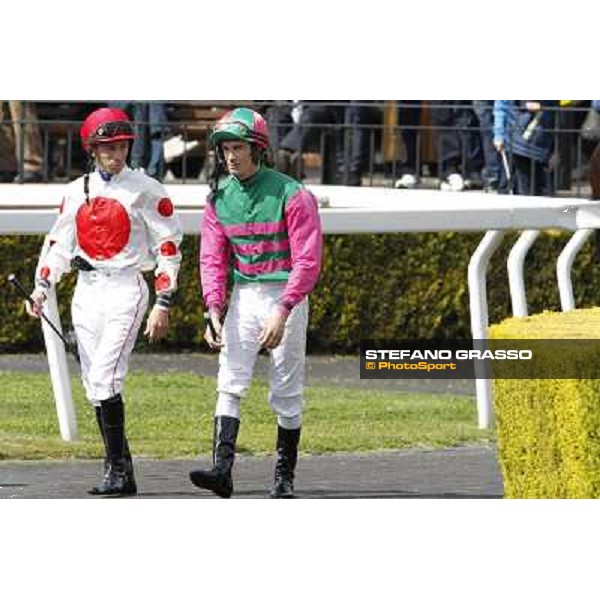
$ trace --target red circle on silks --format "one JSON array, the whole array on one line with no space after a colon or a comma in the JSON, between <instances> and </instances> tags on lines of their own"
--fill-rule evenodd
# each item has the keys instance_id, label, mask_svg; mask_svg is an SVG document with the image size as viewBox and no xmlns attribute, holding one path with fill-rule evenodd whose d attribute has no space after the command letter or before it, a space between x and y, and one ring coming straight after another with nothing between
<instances>
[{"instance_id":1,"label":"red circle on silks","mask_svg":"<svg viewBox=\"0 0 600 600\"><path fill-rule=\"evenodd\" d=\"M103 197L96 197L91 200L89 204L84 204L79 208L76 216L77 236L79 245L89 257L98 260L104 260L109 259L121 252L128 242L130 237L131 225L129 216L126 210L117 200Z\"/></svg>"},{"instance_id":2,"label":"red circle on silks","mask_svg":"<svg viewBox=\"0 0 600 600\"><path fill-rule=\"evenodd\" d=\"M40 271L40 277L43 279L48 279L50 275L50 271L49 267L45 266L43 266Z\"/></svg>"},{"instance_id":3,"label":"red circle on silks","mask_svg":"<svg viewBox=\"0 0 600 600\"><path fill-rule=\"evenodd\" d=\"M171 281L169 276L165 273L161 273L156 277L155 282L155 292L161 292L166 290L171 287Z\"/></svg>"},{"instance_id":4,"label":"red circle on silks","mask_svg":"<svg viewBox=\"0 0 600 600\"><path fill-rule=\"evenodd\" d=\"M177 254L177 248L174 242L170 241L168 241L163 243L160 247L160 251L161 255L166 256L173 256Z\"/></svg>"},{"instance_id":5,"label":"red circle on silks","mask_svg":"<svg viewBox=\"0 0 600 600\"><path fill-rule=\"evenodd\" d=\"M164 217L170 217L173 213L174 209L172 201L169 198L165 197L158 202L157 209L160 215Z\"/></svg>"}]
</instances>

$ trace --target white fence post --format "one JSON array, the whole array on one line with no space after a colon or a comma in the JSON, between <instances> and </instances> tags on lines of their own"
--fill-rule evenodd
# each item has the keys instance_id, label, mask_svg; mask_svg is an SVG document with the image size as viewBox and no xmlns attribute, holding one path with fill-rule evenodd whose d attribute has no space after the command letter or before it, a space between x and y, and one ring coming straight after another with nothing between
<instances>
[{"instance_id":1,"label":"white fence post","mask_svg":"<svg viewBox=\"0 0 600 600\"><path fill-rule=\"evenodd\" d=\"M576 309L572 285L571 272L573 263L576 256L594 230L589 229L583 229L576 231L564 248L557 261L557 277L562 311L564 312Z\"/></svg>"},{"instance_id":2,"label":"white fence post","mask_svg":"<svg viewBox=\"0 0 600 600\"><path fill-rule=\"evenodd\" d=\"M72 397L72 393L65 347L63 342L46 322L41 318L42 329L44 337L52 386L53 390L61 438L66 441L75 441L78 437L76 415ZM43 309L46 316L62 334L62 330L58 308L56 292L54 285L47 291L47 298ZM49 238L46 234L38 262L38 268L50 246Z\"/></svg>"},{"instance_id":3,"label":"white fence post","mask_svg":"<svg viewBox=\"0 0 600 600\"><path fill-rule=\"evenodd\" d=\"M473 254L469 263L468 272L472 336L474 340L482 340L487 339L488 313L486 286L486 274L490 258L499 246L505 234L504 231L493 230L487 232ZM476 397L478 410L478 424L480 429L485 429L491 427L493 420L493 410L491 380L478 377L483 373L479 367L481 361L476 361L475 368Z\"/></svg>"},{"instance_id":4,"label":"white fence post","mask_svg":"<svg viewBox=\"0 0 600 600\"><path fill-rule=\"evenodd\" d=\"M73 401L65 348L62 341L45 321L41 320L54 396L61 437L66 441L75 441L78 437L76 415ZM62 334L55 289L50 288L44 309L46 315Z\"/></svg>"},{"instance_id":5,"label":"white fence post","mask_svg":"<svg viewBox=\"0 0 600 600\"><path fill-rule=\"evenodd\" d=\"M528 315L528 309L524 279L524 261L529 250L540 234L539 230L526 230L520 236L510 252L507 261L509 284L513 316L518 317L524 317Z\"/></svg>"}]
</instances>

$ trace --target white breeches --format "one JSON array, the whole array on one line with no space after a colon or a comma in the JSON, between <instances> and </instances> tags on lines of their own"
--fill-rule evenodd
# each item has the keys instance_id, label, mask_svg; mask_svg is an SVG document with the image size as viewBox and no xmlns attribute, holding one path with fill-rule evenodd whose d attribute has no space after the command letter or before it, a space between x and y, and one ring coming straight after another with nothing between
<instances>
[{"instance_id":1,"label":"white breeches","mask_svg":"<svg viewBox=\"0 0 600 600\"><path fill-rule=\"evenodd\" d=\"M258 339L266 321L276 310L276 304L282 293L286 283L254 283L250 284L235 284L230 304L223 328L223 338L224 346L220 352L217 388L220 398L227 398L229 403L235 399L244 397L251 383L255 362L260 349ZM269 404L280 420L292 422L299 421L304 402L304 389L306 334L308 319L308 301L306 297L302 302L295 306L288 317L282 342L278 347L270 352L269 391Z\"/></svg>"},{"instance_id":2,"label":"white breeches","mask_svg":"<svg viewBox=\"0 0 600 600\"><path fill-rule=\"evenodd\" d=\"M114 271L104 272L97 271L87 272L80 272L72 302L72 317L81 360L81 375L87 398L94 405L98 406L101 401L121 393L128 368L129 359L135 343L139 329L147 309L149 293L147 285L141 274L132 270Z\"/></svg>"}]
</instances>

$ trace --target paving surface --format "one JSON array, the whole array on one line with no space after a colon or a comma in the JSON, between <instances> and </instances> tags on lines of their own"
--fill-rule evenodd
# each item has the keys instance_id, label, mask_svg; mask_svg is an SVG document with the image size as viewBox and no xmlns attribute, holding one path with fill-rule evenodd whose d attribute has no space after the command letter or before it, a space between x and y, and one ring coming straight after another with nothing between
<instances>
[{"instance_id":1,"label":"paving surface","mask_svg":"<svg viewBox=\"0 0 600 600\"><path fill-rule=\"evenodd\" d=\"M495 447L478 445L438 450L416 450L396 451L379 454L337 454L300 456L296 474L296 490L298 498L500 498L503 494L502 480L497 464ZM102 463L97 460L72 460L68 461L0 461L0 499L23 499L92 498L85 491L98 482ZM184 499L217 498L212 494L194 487L187 477L191 468L207 468L210 464L208 456L197 460L134 460L139 491L138 495L127 499L153 498ZM242 455L237 458L234 470L235 498L258 499L267 497L273 474L274 457L251 457Z\"/></svg>"}]
</instances>

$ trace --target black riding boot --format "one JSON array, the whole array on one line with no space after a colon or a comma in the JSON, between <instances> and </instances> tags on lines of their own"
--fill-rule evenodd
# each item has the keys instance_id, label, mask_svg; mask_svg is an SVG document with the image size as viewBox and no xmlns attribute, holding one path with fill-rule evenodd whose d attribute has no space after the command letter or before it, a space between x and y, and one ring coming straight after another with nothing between
<instances>
[{"instance_id":1,"label":"black riding boot","mask_svg":"<svg viewBox=\"0 0 600 600\"><path fill-rule=\"evenodd\" d=\"M108 451L102 418L102 412L100 406L94 406L95 411L96 419L103 443L105 451L105 456L103 466L103 478L105 478L107 474L109 465L108 456ZM93 489L88 491L93 494L92 490L96 489L96 485Z\"/></svg>"},{"instance_id":2,"label":"black riding boot","mask_svg":"<svg viewBox=\"0 0 600 600\"><path fill-rule=\"evenodd\" d=\"M275 470L274 486L271 491L270 498L294 498L294 493L293 482L298 453L298 446L300 438L301 428L295 429L286 429L278 425L277 442L277 460Z\"/></svg>"},{"instance_id":3,"label":"black riding boot","mask_svg":"<svg viewBox=\"0 0 600 600\"><path fill-rule=\"evenodd\" d=\"M217 495L223 498L230 498L233 492L232 469L235 456L235 448L240 422L237 418L226 416L217 416L214 420L213 449L213 468L209 470L195 470L190 472L190 479L195 486L212 491Z\"/></svg>"},{"instance_id":4,"label":"black riding boot","mask_svg":"<svg viewBox=\"0 0 600 600\"><path fill-rule=\"evenodd\" d=\"M128 488L130 493L135 494L137 491L137 486L135 481L132 458L127 439L124 433L124 449L123 456L125 463L125 468L126 474L129 480ZM104 426L102 419L102 410L100 406L96 406L95 409L96 420L103 442L105 450L105 455L103 467L103 481L107 477L109 469L108 449ZM98 486L96 486L88 491L88 493L96 495L98 494Z\"/></svg>"},{"instance_id":5,"label":"black riding boot","mask_svg":"<svg viewBox=\"0 0 600 600\"><path fill-rule=\"evenodd\" d=\"M134 476L132 459L124 429L124 408L121 395L120 394L100 403L101 407L96 407L96 416L101 435L105 446L106 454L103 479L100 485L96 486L88 492L93 495L128 495L137 493L137 487Z\"/></svg>"}]
</instances>

